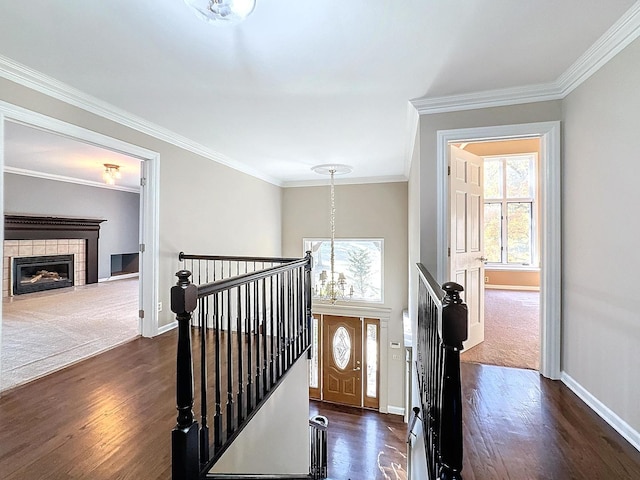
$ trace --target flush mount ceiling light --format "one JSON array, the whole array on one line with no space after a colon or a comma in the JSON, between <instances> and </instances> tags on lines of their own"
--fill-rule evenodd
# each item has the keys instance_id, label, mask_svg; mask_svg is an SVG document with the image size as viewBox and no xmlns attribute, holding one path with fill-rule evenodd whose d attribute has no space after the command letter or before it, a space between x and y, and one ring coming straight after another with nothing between
<instances>
[{"instance_id":1,"label":"flush mount ceiling light","mask_svg":"<svg viewBox=\"0 0 640 480\"><path fill-rule=\"evenodd\" d=\"M251 14L255 7L256 0L184 0L186 4L192 8L198 16L208 22L220 25L229 24L237 24L244 20L247 16Z\"/></svg>"},{"instance_id":2,"label":"flush mount ceiling light","mask_svg":"<svg viewBox=\"0 0 640 480\"><path fill-rule=\"evenodd\" d=\"M120 166L115 164L104 164L105 170L103 173L103 178L106 183L110 185L114 185L116 179L121 179Z\"/></svg>"}]
</instances>

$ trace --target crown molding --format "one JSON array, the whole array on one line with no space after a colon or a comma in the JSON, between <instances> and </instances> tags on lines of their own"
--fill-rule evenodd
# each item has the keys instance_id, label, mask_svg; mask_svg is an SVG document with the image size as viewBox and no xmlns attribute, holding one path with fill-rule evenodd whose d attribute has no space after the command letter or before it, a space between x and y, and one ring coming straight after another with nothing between
<instances>
[{"instance_id":1,"label":"crown molding","mask_svg":"<svg viewBox=\"0 0 640 480\"><path fill-rule=\"evenodd\" d=\"M411 103L420 114L432 114L502 106L562 99L560 88L554 83L543 84L497 89L471 93L428 98L411 99Z\"/></svg>"},{"instance_id":2,"label":"crown molding","mask_svg":"<svg viewBox=\"0 0 640 480\"><path fill-rule=\"evenodd\" d=\"M476 92L466 94L414 99L410 102L420 114L424 115L537 102L562 99L585 81L634 40L640 36L640 2L637 2L613 25L555 81L549 83Z\"/></svg>"},{"instance_id":3,"label":"crown molding","mask_svg":"<svg viewBox=\"0 0 640 480\"><path fill-rule=\"evenodd\" d=\"M352 185L365 184L388 183L398 183L407 182L408 178L403 175L399 175L397 176L363 177L349 178L336 178L334 182L335 185ZM328 180L324 179L307 179L309 180L291 181L284 181L281 186L284 188L311 187L320 186L329 186Z\"/></svg>"},{"instance_id":4,"label":"crown molding","mask_svg":"<svg viewBox=\"0 0 640 480\"><path fill-rule=\"evenodd\" d=\"M26 87L84 110L138 131L241 172L275 185L280 186L282 182L274 178L174 132L147 121L124 110L96 98L53 78L19 63L7 57L0 55L0 76Z\"/></svg>"},{"instance_id":5,"label":"crown molding","mask_svg":"<svg viewBox=\"0 0 640 480\"><path fill-rule=\"evenodd\" d=\"M5 166L3 171L6 173L32 177L81 185L93 187L139 194L140 190L139 188L129 187L118 185L109 185L105 183L58 175L13 167Z\"/></svg>"},{"instance_id":6,"label":"crown molding","mask_svg":"<svg viewBox=\"0 0 640 480\"><path fill-rule=\"evenodd\" d=\"M557 79L557 83L562 93L563 98L579 86L640 35L640 2L637 2L610 28L573 64Z\"/></svg>"}]
</instances>

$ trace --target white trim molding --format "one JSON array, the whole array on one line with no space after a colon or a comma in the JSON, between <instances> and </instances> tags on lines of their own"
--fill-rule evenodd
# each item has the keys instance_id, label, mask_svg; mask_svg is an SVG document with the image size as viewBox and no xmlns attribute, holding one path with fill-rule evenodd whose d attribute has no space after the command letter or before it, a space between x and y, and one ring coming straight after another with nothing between
<instances>
[{"instance_id":1,"label":"white trim molding","mask_svg":"<svg viewBox=\"0 0 640 480\"><path fill-rule=\"evenodd\" d=\"M158 329L157 335L161 335L178 327L178 321L174 321L170 323L160 327Z\"/></svg>"},{"instance_id":2,"label":"white trim molding","mask_svg":"<svg viewBox=\"0 0 640 480\"><path fill-rule=\"evenodd\" d=\"M3 171L7 173L50 180L87 186L134 193L139 193L140 189L118 185L110 185L103 182L98 182L76 178L36 171L13 167L5 166Z\"/></svg>"},{"instance_id":3,"label":"white trim molding","mask_svg":"<svg viewBox=\"0 0 640 480\"><path fill-rule=\"evenodd\" d=\"M489 284L485 284L485 289L502 290L525 291L540 291L540 287L536 286L527 286L511 285Z\"/></svg>"},{"instance_id":4,"label":"white trim molding","mask_svg":"<svg viewBox=\"0 0 640 480\"><path fill-rule=\"evenodd\" d=\"M159 226L159 209L160 155L156 152L53 118L0 100L0 117L2 121L0 131L4 133L4 123L10 121L56 133L140 159L147 185L140 190L141 205L140 232L140 243L145 244L145 250L140 259L140 295L141 303L140 308L148 313L140 323L140 334L148 338L158 334L158 316L157 312L158 298ZM0 134L0 172L5 170L3 161L4 147L3 136Z\"/></svg>"},{"instance_id":5,"label":"white trim molding","mask_svg":"<svg viewBox=\"0 0 640 480\"><path fill-rule=\"evenodd\" d=\"M640 2L635 2L629 10L613 25L582 55L564 72L553 82L476 92L459 95L417 98L410 102L421 115L433 114L502 106L546 101L562 99L584 82L623 49L640 36Z\"/></svg>"},{"instance_id":6,"label":"white trim molding","mask_svg":"<svg viewBox=\"0 0 640 480\"><path fill-rule=\"evenodd\" d=\"M539 222L542 245L540 256L541 265L540 286L540 313L541 353L540 372L543 376L554 379L560 379L561 327L561 220L560 121L484 127L437 131L437 272L436 279L440 284L448 280L449 214L449 184L447 172L450 142L496 139L540 137L540 197L542 208Z\"/></svg>"},{"instance_id":7,"label":"white trim molding","mask_svg":"<svg viewBox=\"0 0 640 480\"><path fill-rule=\"evenodd\" d=\"M387 407L387 413L397 415L404 416L405 414L405 409L406 408L389 405Z\"/></svg>"},{"instance_id":8,"label":"white trim molding","mask_svg":"<svg viewBox=\"0 0 640 480\"><path fill-rule=\"evenodd\" d=\"M561 377L561 381L606 422L638 450L640 451L640 433L633 428L614 412L599 400L567 373L563 371Z\"/></svg>"},{"instance_id":9,"label":"white trim molding","mask_svg":"<svg viewBox=\"0 0 640 480\"><path fill-rule=\"evenodd\" d=\"M276 179L233 159L169 130L83 92L69 85L19 63L7 57L0 55L0 76L24 86L84 110L138 131L236 170L281 187L281 182Z\"/></svg>"}]
</instances>

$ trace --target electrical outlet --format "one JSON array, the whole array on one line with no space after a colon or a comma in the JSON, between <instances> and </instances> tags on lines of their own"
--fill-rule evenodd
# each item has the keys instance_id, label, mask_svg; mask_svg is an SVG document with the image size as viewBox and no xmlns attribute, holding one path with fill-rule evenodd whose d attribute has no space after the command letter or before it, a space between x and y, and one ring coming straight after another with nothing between
<instances>
[{"instance_id":1,"label":"electrical outlet","mask_svg":"<svg viewBox=\"0 0 640 480\"><path fill-rule=\"evenodd\" d=\"M485 276L485 283L488 283L489 281L489 277L487 276Z\"/></svg>"},{"instance_id":2,"label":"electrical outlet","mask_svg":"<svg viewBox=\"0 0 640 480\"><path fill-rule=\"evenodd\" d=\"M162 311L163 305L162 307L162 302L158 302L158 312Z\"/></svg>"},{"instance_id":3,"label":"electrical outlet","mask_svg":"<svg viewBox=\"0 0 640 480\"><path fill-rule=\"evenodd\" d=\"M392 357L393 360L399 360L400 358L401 357L397 354L393 354Z\"/></svg>"}]
</instances>

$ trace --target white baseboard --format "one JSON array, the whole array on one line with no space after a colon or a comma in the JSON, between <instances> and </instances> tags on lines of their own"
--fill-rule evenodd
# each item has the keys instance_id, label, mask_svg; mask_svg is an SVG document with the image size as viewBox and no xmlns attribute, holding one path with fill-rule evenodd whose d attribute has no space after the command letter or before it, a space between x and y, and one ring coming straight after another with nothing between
<instances>
[{"instance_id":1,"label":"white baseboard","mask_svg":"<svg viewBox=\"0 0 640 480\"><path fill-rule=\"evenodd\" d=\"M488 289L512 290L539 291L541 287L535 286L525 286L505 285L485 284L485 288Z\"/></svg>"},{"instance_id":2,"label":"white baseboard","mask_svg":"<svg viewBox=\"0 0 640 480\"><path fill-rule=\"evenodd\" d=\"M596 413L629 442L635 448L640 451L640 433L634 429L615 413L594 396L581 385L565 372L561 372L561 381L582 400Z\"/></svg>"},{"instance_id":3,"label":"white baseboard","mask_svg":"<svg viewBox=\"0 0 640 480\"><path fill-rule=\"evenodd\" d=\"M388 413L397 415L404 416L405 412L405 408L396 406L388 405L387 410Z\"/></svg>"},{"instance_id":4,"label":"white baseboard","mask_svg":"<svg viewBox=\"0 0 640 480\"><path fill-rule=\"evenodd\" d=\"M177 321L173 321L173 322L158 328L158 335L164 334L165 333L178 327L178 323Z\"/></svg>"},{"instance_id":5,"label":"white baseboard","mask_svg":"<svg viewBox=\"0 0 640 480\"><path fill-rule=\"evenodd\" d=\"M131 278L139 277L139 273L128 273L130 274L125 274L113 276L105 278L102 278L98 279L99 284L100 283L105 282L114 281Z\"/></svg>"}]
</instances>

